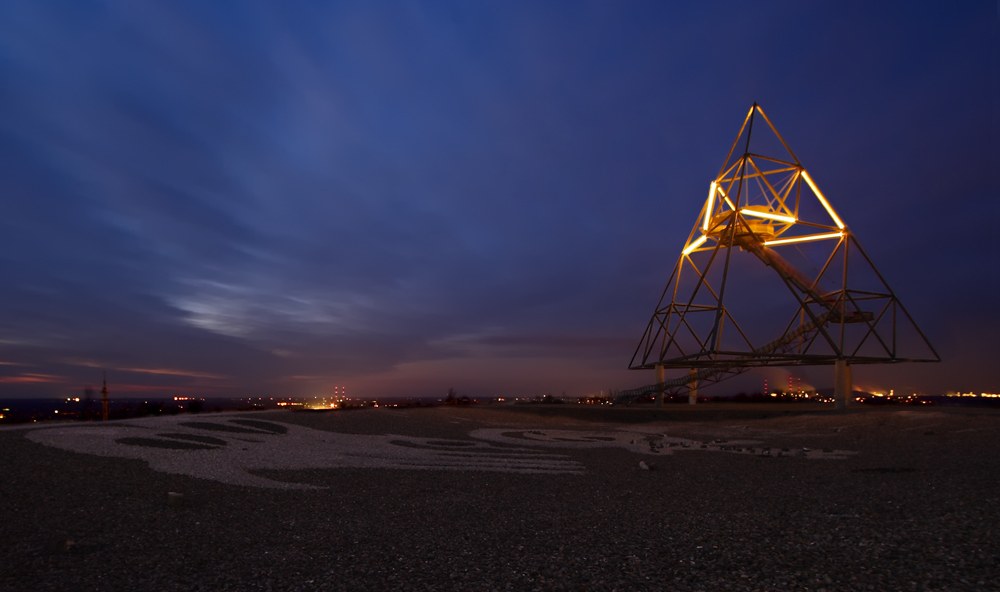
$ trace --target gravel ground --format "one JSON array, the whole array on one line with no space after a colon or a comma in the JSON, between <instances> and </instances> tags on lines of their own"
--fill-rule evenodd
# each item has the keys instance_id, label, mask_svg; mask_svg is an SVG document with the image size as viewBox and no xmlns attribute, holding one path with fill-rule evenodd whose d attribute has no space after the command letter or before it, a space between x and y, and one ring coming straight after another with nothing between
<instances>
[{"instance_id":1,"label":"gravel ground","mask_svg":"<svg viewBox=\"0 0 1000 592\"><path fill-rule=\"evenodd\" d=\"M352 468L257 471L265 479L314 485L315 489L281 489L235 485L152 470L145 460L72 453L28 440L26 430L0 431L0 590L941 590L1000 590L1000 504L1000 415L993 413L891 408L802 414L795 406L705 407L687 410L608 410L483 408L376 409L323 413L272 412L244 417L346 434L468 439L473 430L505 428L599 432L631 430L700 442L757 440L754 451L667 448L641 452L616 446L554 449L585 468L579 473L529 474L467 470ZM853 451L843 459L801 458L794 453L802 448ZM167 491L185 494L180 506L168 506ZM789 454L762 456L763 447Z\"/></svg>"}]
</instances>

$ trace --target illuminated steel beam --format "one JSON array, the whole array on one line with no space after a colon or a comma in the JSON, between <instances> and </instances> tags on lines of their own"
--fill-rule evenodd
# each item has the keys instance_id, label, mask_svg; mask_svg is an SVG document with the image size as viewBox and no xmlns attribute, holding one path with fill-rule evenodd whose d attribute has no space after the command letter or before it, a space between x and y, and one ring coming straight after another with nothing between
<instances>
[{"instance_id":1,"label":"illuminated steel beam","mask_svg":"<svg viewBox=\"0 0 1000 592\"><path fill-rule=\"evenodd\" d=\"M747 160L760 175L758 183L762 181L774 197L781 203L782 207L787 208L779 192L771 185L766 176L753 159L747 156Z\"/></svg>"},{"instance_id":2,"label":"illuminated steel beam","mask_svg":"<svg viewBox=\"0 0 1000 592\"><path fill-rule=\"evenodd\" d=\"M705 213L703 225L703 229L706 233L708 230L711 217L711 213L714 205L714 200L717 187L717 183L713 181L710 186L710 190L707 202L705 208Z\"/></svg>"},{"instance_id":3,"label":"illuminated steel beam","mask_svg":"<svg viewBox=\"0 0 1000 592\"><path fill-rule=\"evenodd\" d=\"M775 220L788 223L796 223L796 218L789 216L768 212L753 210L749 208L744 208L739 211L744 215L748 215Z\"/></svg>"},{"instance_id":4,"label":"illuminated steel beam","mask_svg":"<svg viewBox=\"0 0 1000 592\"><path fill-rule=\"evenodd\" d=\"M735 210L737 209L730 200L723 189L722 190L721 186L717 186L718 191L723 195L725 202L729 205L731 209Z\"/></svg>"},{"instance_id":5,"label":"illuminated steel beam","mask_svg":"<svg viewBox=\"0 0 1000 592\"><path fill-rule=\"evenodd\" d=\"M838 227L843 230L845 226L841 220L810 177L807 171L803 169L800 173L805 180Z\"/></svg>"},{"instance_id":6,"label":"illuminated steel beam","mask_svg":"<svg viewBox=\"0 0 1000 592\"><path fill-rule=\"evenodd\" d=\"M795 161L799 165L799 161L795 155L791 150L783 138L771 122L760 106L755 103L754 106L764 119L772 131Z\"/></svg>"},{"instance_id":7,"label":"illuminated steel beam","mask_svg":"<svg viewBox=\"0 0 1000 592\"><path fill-rule=\"evenodd\" d=\"M813 235L784 239L778 239L767 241L763 243L766 246L814 241L835 238L842 238L844 235L843 231L825 234Z\"/></svg>"},{"instance_id":8,"label":"illuminated steel beam","mask_svg":"<svg viewBox=\"0 0 1000 592\"><path fill-rule=\"evenodd\" d=\"M796 166L794 167L790 167L778 169L767 170L763 170L759 173L755 173L743 175L741 176L746 179L760 176L778 174L785 172L802 170ZM735 177L724 177L719 179L718 182L728 182L741 177L739 176Z\"/></svg>"},{"instance_id":9,"label":"illuminated steel beam","mask_svg":"<svg viewBox=\"0 0 1000 592\"><path fill-rule=\"evenodd\" d=\"M696 249L704 243L707 239L707 235L702 235L682 251L683 255L687 255Z\"/></svg>"}]
</instances>

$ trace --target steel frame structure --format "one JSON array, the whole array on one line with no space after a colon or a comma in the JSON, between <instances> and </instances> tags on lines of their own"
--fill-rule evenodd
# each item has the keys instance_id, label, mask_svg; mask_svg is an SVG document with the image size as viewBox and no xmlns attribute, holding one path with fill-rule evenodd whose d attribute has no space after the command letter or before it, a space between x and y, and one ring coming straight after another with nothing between
<instances>
[{"instance_id":1,"label":"steel frame structure","mask_svg":"<svg viewBox=\"0 0 1000 592\"><path fill-rule=\"evenodd\" d=\"M663 293L630 362L630 369L690 369L691 375L635 390L634 395L685 389L689 383L713 382L757 366L831 365L842 359L850 365L940 361L940 357L854 236L758 104L754 103L745 119L682 250ZM747 263L749 255L774 270L796 304L778 337L765 341L752 339L725 303L733 300L732 270ZM782 155L765 155L750 150L754 124L765 123L783 148ZM782 255L784 251L813 263L802 249L811 249L810 254L821 253L822 263L811 275L802 272ZM733 158L742 137L746 137L743 154Z\"/></svg>"}]
</instances>

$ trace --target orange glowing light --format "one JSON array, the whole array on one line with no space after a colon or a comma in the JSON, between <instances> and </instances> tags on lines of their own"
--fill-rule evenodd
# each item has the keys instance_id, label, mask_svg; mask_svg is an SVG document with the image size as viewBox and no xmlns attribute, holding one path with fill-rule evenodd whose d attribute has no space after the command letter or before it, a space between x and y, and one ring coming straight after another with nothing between
<instances>
[{"instance_id":1,"label":"orange glowing light","mask_svg":"<svg viewBox=\"0 0 1000 592\"><path fill-rule=\"evenodd\" d=\"M763 242L765 246L805 242L835 238L842 238L845 234L841 232L835 232L831 233L812 235L783 239L778 239Z\"/></svg>"},{"instance_id":2,"label":"orange glowing light","mask_svg":"<svg viewBox=\"0 0 1000 592\"><path fill-rule=\"evenodd\" d=\"M775 220L788 223L795 223L796 219L793 217L775 213L774 212L757 210L746 207L739 212L744 215L748 215Z\"/></svg>"},{"instance_id":3,"label":"orange glowing light","mask_svg":"<svg viewBox=\"0 0 1000 592\"><path fill-rule=\"evenodd\" d=\"M843 230L845 226L837 215L836 213L815 184L807 172L803 169L801 172L802 176L805 180L833 220L838 227Z\"/></svg>"},{"instance_id":4,"label":"orange glowing light","mask_svg":"<svg viewBox=\"0 0 1000 592\"><path fill-rule=\"evenodd\" d=\"M707 240L707 236L702 235L682 251L683 255L687 255L696 249L700 246Z\"/></svg>"},{"instance_id":5,"label":"orange glowing light","mask_svg":"<svg viewBox=\"0 0 1000 592\"><path fill-rule=\"evenodd\" d=\"M720 194L722 194L726 203L728 204L731 209L735 210L737 209L730 200L723 189L721 187L717 187Z\"/></svg>"},{"instance_id":6,"label":"orange glowing light","mask_svg":"<svg viewBox=\"0 0 1000 592\"><path fill-rule=\"evenodd\" d=\"M705 208L705 213L703 225L703 230L707 232L709 225L714 202L715 193L716 193L717 184L714 180L710 186L710 190L707 202Z\"/></svg>"}]
</instances>

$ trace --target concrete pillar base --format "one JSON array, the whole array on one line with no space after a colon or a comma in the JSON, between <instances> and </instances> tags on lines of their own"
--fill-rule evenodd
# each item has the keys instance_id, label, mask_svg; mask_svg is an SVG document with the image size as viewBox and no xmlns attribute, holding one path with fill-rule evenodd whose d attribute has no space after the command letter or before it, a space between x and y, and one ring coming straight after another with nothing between
<instances>
[{"instance_id":1,"label":"concrete pillar base","mask_svg":"<svg viewBox=\"0 0 1000 592\"><path fill-rule=\"evenodd\" d=\"M697 383L696 376L697 372L695 369L691 369L689 373L690 378L689 387L689 399L688 403L691 405L695 405L697 402L697 398L698 394L697 389Z\"/></svg>"}]
</instances>

